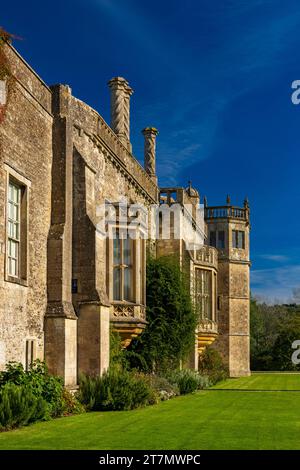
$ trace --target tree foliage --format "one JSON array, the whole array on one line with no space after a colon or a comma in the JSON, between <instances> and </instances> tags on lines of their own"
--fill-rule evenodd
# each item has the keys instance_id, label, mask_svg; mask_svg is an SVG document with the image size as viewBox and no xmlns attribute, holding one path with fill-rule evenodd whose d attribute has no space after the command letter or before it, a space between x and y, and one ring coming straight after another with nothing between
<instances>
[{"instance_id":1,"label":"tree foliage","mask_svg":"<svg viewBox=\"0 0 300 470\"><path fill-rule=\"evenodd\" d=\"M293 353L292 344L294 340L300 340L300 306L296 305L274 305L260 304L251 298L250 319L251 340L250 344L251 358L251 370L300 370L300 366L293 364L291 358Z\"/></svg>"}]
</instances>

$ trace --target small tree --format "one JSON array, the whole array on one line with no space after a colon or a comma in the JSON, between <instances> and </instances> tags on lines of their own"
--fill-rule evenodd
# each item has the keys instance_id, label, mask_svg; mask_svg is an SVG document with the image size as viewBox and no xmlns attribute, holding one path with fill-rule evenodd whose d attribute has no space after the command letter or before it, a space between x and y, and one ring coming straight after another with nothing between
<instances>
[{"instance_id":1,"label":"small tree","mask_svg":"<svg viewBox=\"0 0 300 470\"><path fill-rule=\"evenodd\" d=\"M195 340L196 316L192 304L189 286L187 278L181 270L178 261L171 256L156 259L150 258L147 263L147 320L148 324L141 336L132 342L129 350L142 356L142 361L134 360L134 356L130 356L132 365L141 368L141 364L144 364L144 369L160 371L178 367L181 360L185 359L194 346Z\"/></svg>"}]
</instances>

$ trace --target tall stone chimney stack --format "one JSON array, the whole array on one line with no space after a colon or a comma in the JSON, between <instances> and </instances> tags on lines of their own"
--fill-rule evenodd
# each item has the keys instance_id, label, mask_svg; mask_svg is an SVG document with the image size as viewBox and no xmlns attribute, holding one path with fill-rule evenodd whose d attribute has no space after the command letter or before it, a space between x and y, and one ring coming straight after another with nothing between
<instances>
[{"instance_id":1,"label":"tall stone chimney stack","mask_svg":"<svg viewBox=\"0 0 300 470\"><path fill-rule=\"evenodd\" d=\"M156 173L156 137L158 133L157 129L153 127L148 127L142 130L144 137L144 166L147 173L157 182Z\"/></svg>"},{"instance_id":2,"label":"tall stone chimney stack","mask_svg":"<svg viewBox=\"0 0 300 470\"><path fill-rule=\"evenodd\" d=\"M114 77L107 83L111 90L111 126L113 130L128 150L131 152L132 148L130 142L130 97L133 93L133 91L130 87L128 83L124 78L120 77Z\"/></svg>"}]
</instances>

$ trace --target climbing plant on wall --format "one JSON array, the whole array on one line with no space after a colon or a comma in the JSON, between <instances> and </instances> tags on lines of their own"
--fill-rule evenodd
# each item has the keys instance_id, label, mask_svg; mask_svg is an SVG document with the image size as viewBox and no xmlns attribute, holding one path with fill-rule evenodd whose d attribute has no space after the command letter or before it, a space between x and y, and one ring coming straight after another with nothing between
<instances>
[{"instance_id":1,"label":"climbing plant on wall","mask_svg":"<svg viewBox=\"0 0 300 470\"><path fill-rule=\"evenodd\" d=\"M147 320L148 324L140 337L133 341L130 350L140 354L144 359L143 363L147 365L148 370L163 371L178 368L181 361L184 361L192 350L195 344L196 316L192 305L189 286L187 278L180 268L177 260L172 257L162 257L158 259L149 259L147 263ZM135 366L140 366L137 362Z\"/></svg>"}]
</instances>

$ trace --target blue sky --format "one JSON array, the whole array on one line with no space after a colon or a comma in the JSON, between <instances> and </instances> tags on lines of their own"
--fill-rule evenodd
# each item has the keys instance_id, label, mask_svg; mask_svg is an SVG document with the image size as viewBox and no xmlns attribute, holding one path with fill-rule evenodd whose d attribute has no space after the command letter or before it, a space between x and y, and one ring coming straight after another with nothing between
<instances>
[{"instance_id":1,"label":"blue sky","mask_svg":"<svg viewBox=\"0 0 300 470\"><path fill-rule=\"evenodd\" d=\"M245 194L249 197L252 223L251 242L252 274L252 293L271 302L300 300L300 195L299 186L300 164L300 107L291 103L291 82L300 79L300 5L298 0L216 0L163 0L66 0L16 1L2 5L0 22L5 29L23 38L13 44L47 83L68 83L72 88L73 94L93 106L109 123L109 94L106 82L115 75L126 77L135 91L131 108L131 134L134 155L139 159L143 159L143 138L140 132L143 127L151 125L159 129L157 148L157 165L161 184L185 185L190 178L202 196L206 193L209 204L223 204L228 192L234 204L242 204Z\"/></svg>"}]
</instances>

